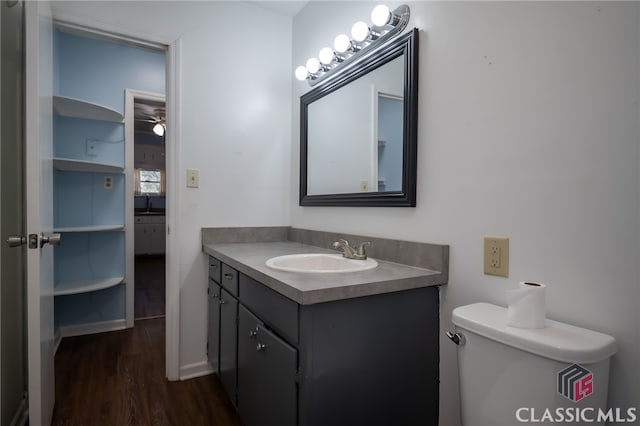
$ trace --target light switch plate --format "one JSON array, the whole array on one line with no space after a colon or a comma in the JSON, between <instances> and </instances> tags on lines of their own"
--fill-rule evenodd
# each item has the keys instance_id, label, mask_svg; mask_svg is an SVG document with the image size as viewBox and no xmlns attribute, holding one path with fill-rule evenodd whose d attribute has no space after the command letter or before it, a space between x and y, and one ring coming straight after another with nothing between
<instances>
[{"instance_id":1,"label":"light switch plate","mask_svg":"<svg viewBox=\"0 0 640 426\"><path fill-rule=\"evenodd\" d=\"M187 169L187 187L192 188L198 188L199 186L199 170L195 169Z\"/></svg>"},{"instance_id":2,"label":"light switch plate","mask_svg":"<svg viewBox=\"0 0 640 426\"><path fill-rule=\"evenodd\" d=\"M508 277L509 269L509 239L502 237L484 237L484 274Z\"/></svg>"}]
</instances>

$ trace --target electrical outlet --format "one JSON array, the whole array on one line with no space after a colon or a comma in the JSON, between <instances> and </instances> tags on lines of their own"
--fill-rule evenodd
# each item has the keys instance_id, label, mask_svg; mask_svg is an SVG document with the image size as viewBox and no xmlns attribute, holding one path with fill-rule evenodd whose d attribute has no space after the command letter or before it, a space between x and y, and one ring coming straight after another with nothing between
<instances>
[{"instance_id":1,"label":"electrical outlet","mask_svg":"<svg viewBox=\"0 0 640 426\"><path fill-rule=\"evenodd\" d=\"M113 188L113 178L110 176L104 176L103 183L103 188L109 190Z\"/></svg>"},{"instance_id":2,"label":"electrical outlet","mask_svg":"<svg viewBox=\"0 0 640 426\"><path fill-rule=\"evenodd\" d=\"M484 237L484 274L508 277L509 265L509 239L501 237Z\"/></svg>"},{"instance_id":3,"label":"electrical outlet","mask_svg":"<svg viewBox=\"0 0 640 426\"><path fill-rule=\"evenodd\" d=\"M368 182L367 180L361 180L360 185L360 191L363 192L367 192L369 191Z\"/></svg>"}]
</instances>

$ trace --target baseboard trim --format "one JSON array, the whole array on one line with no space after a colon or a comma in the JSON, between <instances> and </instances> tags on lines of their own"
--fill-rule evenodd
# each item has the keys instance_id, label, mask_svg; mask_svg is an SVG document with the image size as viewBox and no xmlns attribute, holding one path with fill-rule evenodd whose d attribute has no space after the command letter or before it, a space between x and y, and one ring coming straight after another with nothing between
<instances>
[{"instance_id":1,"label":"baseboard trim","mask_svg":"<svg viewBox=\"0 0 640 426\"><path fill-rule=\"evenodd\" d=\"M100 333L105 332L121 330L126 328L126 319L117 319L119 320L114 320L67 326L61 326L59 329L60 338Z\"/></svg>"},{"instance_id":2,"label":"baseboard trim","mask_svg":"<svg viewBox=\"0 0 640 426\"><path fill-rule=\"evenodd\" d=\"M26 426L28 423L28 407L26 398L23 398L9 426Z\"/></svg>"},{"instance_id":3,"label":"baseboard trim","mask_svg":"<svg viewBox=\"0 0 640 426\"><path fill-rule=\"evenodd\" d=\"M211 374L215 371L207 361L200 362L186 365L180 367L180 380L186 380L194 378Z\"/></svg>"}]
</instances>

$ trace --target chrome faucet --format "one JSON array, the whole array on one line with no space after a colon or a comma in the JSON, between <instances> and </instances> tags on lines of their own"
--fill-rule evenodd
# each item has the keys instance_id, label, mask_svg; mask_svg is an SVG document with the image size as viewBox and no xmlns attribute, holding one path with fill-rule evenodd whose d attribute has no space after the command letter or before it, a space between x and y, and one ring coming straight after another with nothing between
<instances>
[{"instance_id":1,"label":"chrome faucet","mask_svg":"<svg viewBox=\"0 0 640 426\"><path fill-rule=\"evenodd\" d=\"M333 243L333 247L338 250L340 250L345 258L360 260L366 260L367 256L365 248L366 246L372 244L369 242L364 242L360 244L357 250L349 245L348 241L344 239L340 239Z\"/></svg>"}]
</instances>

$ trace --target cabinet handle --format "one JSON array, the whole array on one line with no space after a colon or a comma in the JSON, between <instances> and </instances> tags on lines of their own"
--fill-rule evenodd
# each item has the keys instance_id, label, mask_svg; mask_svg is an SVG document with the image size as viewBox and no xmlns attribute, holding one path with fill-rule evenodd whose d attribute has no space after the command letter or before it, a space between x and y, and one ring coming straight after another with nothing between
<instances>
[{"instance_id":1,"label":"cabinet handle","mask_svg":"<svg viewBox=\"0 0 640 426\"><path fill-rule=\"evenodd\" d=\"M226 301L222 299L220 299L219 304L222 305L227 304L227 301Z\"/></svg>"},{"instance_id":2,"label":"cabinet handle","mask_svg":"<svg viewBox=\"0 0 640 426\"><path fill-rule=\"evenodd\" d=\"M257 352L258 351L262 351L266 350L267 346L267 345L260 343L258 343L256 347Z\"/></svg>"},{"instance_id":3,"label":"cabinet handle","mask_svg":"<svg viewBox=\"0 0 640 426\"><path fill-rule=\"evenodd\" d=\"M215 293L211 296L214 298L218 298L219 296L219 294Z\"/></svg>"},{"instance_id":4,"label":"cabinet handle","mask_svg":"<svg viewBox=\"0 0 640 426\"><path fill-rule=\"evenodd\" d=\"M231 274L224 274L225 279L230 280L231 280L235 277Z\"/></svg>"},{"instance_id":5,"label":"cabinet handle","mask_svg":"<svg viewBox=\"0 0 640 426\"><path fill-rule=\"evenodd\" d=\"M218 265L216 264L212 264L209 266L213 269L217 269L218 267Z\"/></svg>"},{"instance_id":6,"label":"cabinet handle","mask_svg":"<svg viewBox=\"0 0 640 426\"><path fill-rule=\"evenodd\" d=\"M251 338L255 338L257 335L257 331L255 330L250 330L249 333L249 337Z\"/></svg>"}]
</instances>

